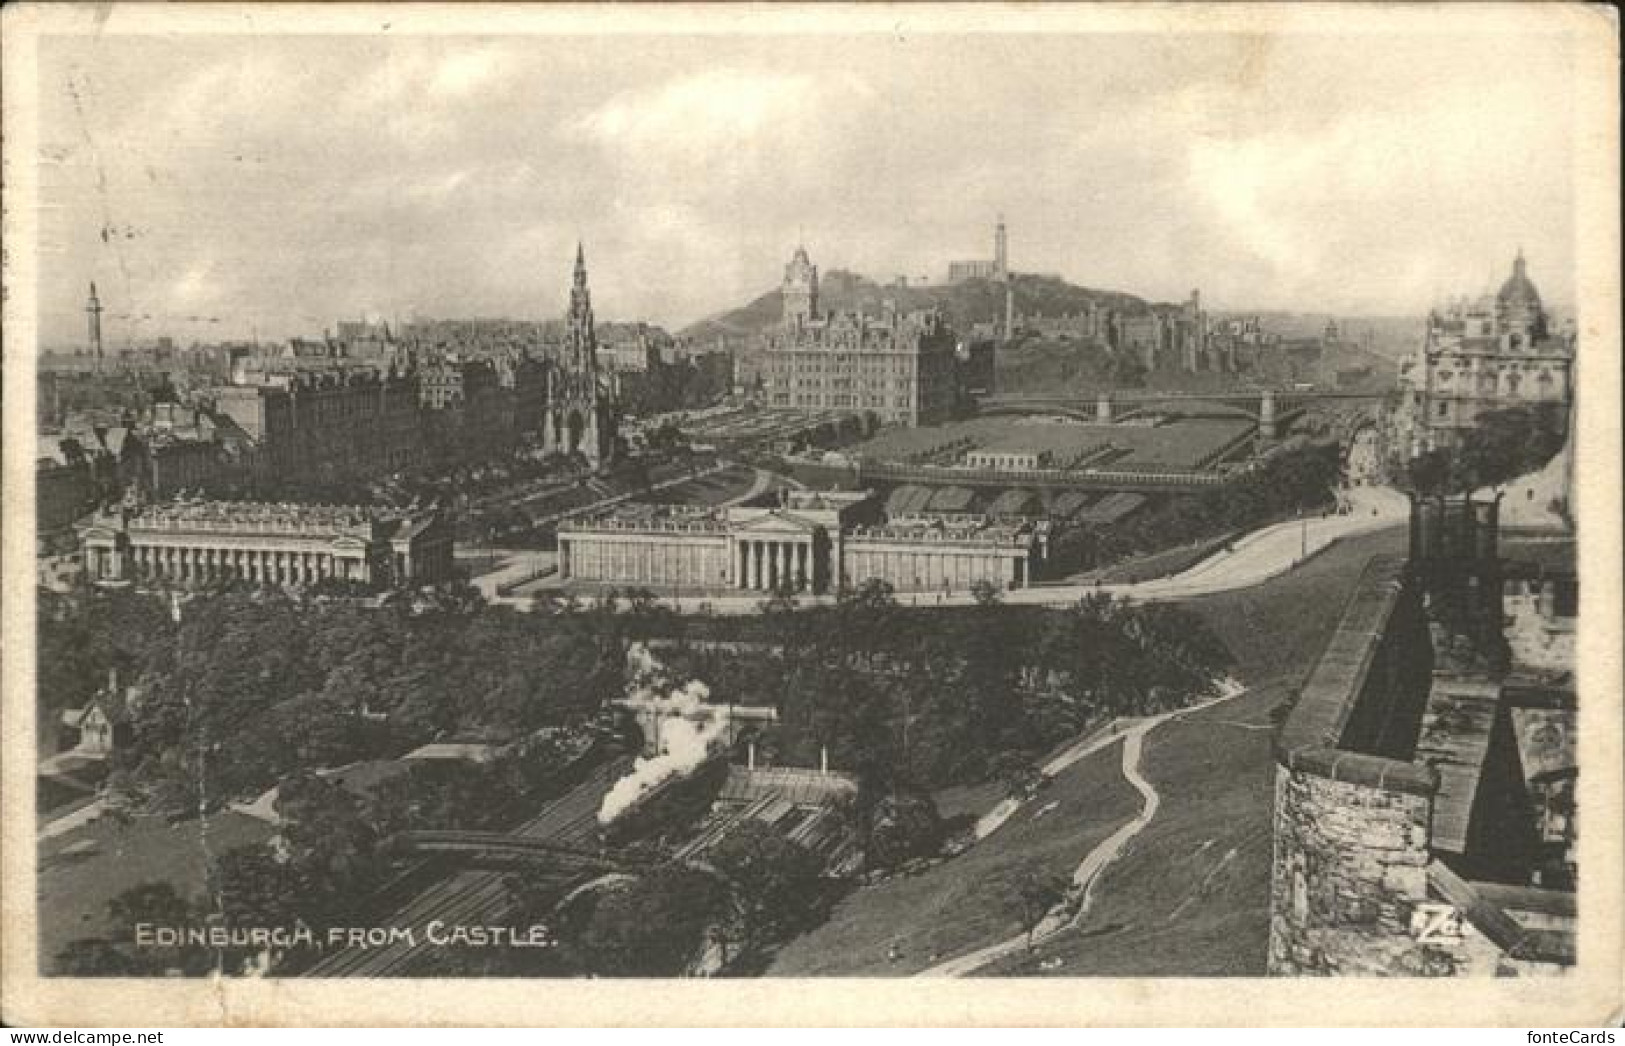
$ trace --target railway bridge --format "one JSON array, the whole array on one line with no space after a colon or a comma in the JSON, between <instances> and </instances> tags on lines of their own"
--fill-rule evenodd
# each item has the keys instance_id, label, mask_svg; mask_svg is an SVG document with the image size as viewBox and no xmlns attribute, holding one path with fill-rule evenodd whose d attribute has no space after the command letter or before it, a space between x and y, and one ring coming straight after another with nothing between
<instances>
[{"instance_id":1,"label":"railway bridge","mask_svg":"<svg viewBox=\"0 0 1625 1046\"><path fill-rule=\"evenodd\" d=\"M470 865L508 865L516 863L542 863L562 874L599 874L639 870L652 866L652 861L611 848L603 847L593 849L520 834L484 831L440 830L409 830L397 833L383 842L385 852L398 856L448 856L462 859Z\"/></svg>"},{"instance_id":2,"label":"railway bridge","mask_svg":"<svg viewBox=\"0 0 1625 1046\"><path fill-rule=\"evenodd\" d=\"M1107 424L1129 412L1155 408L1192 417L1247 418L1258 425L1260 435L1273 439L1282 424L1303 413L1310 406L1325 402L1381 401L1382 394L1287 388L1251 389L1212 393L1142 390L1111 390L1052 393L1001 393L980 398L979 413L985 416L1054 413Z\"/></svg>"}]
</instances>

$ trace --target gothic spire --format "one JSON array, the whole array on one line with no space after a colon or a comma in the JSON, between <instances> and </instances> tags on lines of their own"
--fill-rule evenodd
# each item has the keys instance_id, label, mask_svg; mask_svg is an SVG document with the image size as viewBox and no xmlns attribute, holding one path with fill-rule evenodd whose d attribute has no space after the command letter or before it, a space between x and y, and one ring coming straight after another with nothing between
<instances>
[{"instance_id":1,"label":"gothic spire","mask_svg":"<svg viewBox=\"0 0 1625 1046\"><path fill-rule=\"evenodd\" d=\"M568 317L568 343L570 368L579 374L592 375L596 373L596 340L583 245L578 241L577 251Z\"/></svg>"}]
</instances>

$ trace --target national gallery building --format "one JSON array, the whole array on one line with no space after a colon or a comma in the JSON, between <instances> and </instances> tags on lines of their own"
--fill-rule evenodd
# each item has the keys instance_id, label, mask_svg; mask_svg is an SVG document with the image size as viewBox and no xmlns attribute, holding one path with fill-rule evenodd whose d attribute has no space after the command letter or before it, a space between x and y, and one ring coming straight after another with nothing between
<instances>
[{"instance_id":1,"label":"national gallery building","mask_svg":"<svg viewBox=\"0 0 1625 1046\"><path fill-rule=\"evenodd\" d=\"M180 501L97 517L81 532L86 569L92 582L161 582L200 584L231 579L255 583L299 586L330 578L402 586L429 584L449 579L454 571L452 531L433 513L405 513L356 507L217 501Z\"/></svg>"},{"instance_id":2,"label":"national gallery building","mask_svg":"<svg viewBox=\"0 0 1625 1046\"><path fill-rule=\"evenodd\" d=\"M559 570L561 579L630 586L776 591L785 587L818 594L880 578L899 591L963 592L983 580L1001 589L1026 587L1047 552L1048 523L1006 522L970 515L884 518L880 501L872 492L789 492L783 506L716 508L626 503L599 515L562 523L558 530Z\"/></svg>"}]
</instances>

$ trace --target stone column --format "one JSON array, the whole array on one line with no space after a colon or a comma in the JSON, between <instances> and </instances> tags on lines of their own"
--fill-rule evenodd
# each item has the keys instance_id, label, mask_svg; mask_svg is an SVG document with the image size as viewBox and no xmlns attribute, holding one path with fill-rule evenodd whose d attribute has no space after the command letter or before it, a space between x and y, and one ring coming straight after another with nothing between
<instances>
[{"instance_id":1,"label":"stone column","mask_svg":"<svg viewBox=\"0 0 1625 1046\"><path fill-rule=\"evenodd\" d=\"M764 567L764 551L763 544L759 542L752 542L752 589L759 590L763 589Z\"/></svg>"}]
</instances>

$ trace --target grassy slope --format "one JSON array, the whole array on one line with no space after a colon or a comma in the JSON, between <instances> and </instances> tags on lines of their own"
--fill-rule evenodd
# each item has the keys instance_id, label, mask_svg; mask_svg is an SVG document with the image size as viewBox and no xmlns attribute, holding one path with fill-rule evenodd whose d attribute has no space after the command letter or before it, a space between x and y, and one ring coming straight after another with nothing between
<instances>
[{"instance_id":1,"label":"grassy slope","mask_svg":"<svg viewBox=\"0 0 1625 1046\"><path fill-rule=\"evenodd\" d=\"M1341 541L1313 557L1300 568L1257 586L1195 598L1181 605L1199 614L1235 657L1235 675L1251 686L1274 681L1300 682L1318 660L1328 636L1340 618L1351 588L1368 560L1374 555L1405 552L1406 539L1402 526Z\"/></svg>"},{"instance_id":2,"label":"grassy slope","mask_svg":"<svg viewBox=\"0 0 1625 1046\"><path fill-rule=\"evenodd\" d=\"M1285 688L1273 685L1158 728L1147 739L1142 772L1163 797L1158 815L1106 872L1096 888L1096 901L1082 928L988 972L1005 974L1074 976L1263 975L1267 941L1272 781L1270 710L1281 701ZM1044 970L1042 962L1060 957L1062 965Z\"/></svg>"},{"instance_id":3,"label":"grassy slope","mask_svg":"<svg viewBox=\"0 0 1625 1046\"><path fill-rule=\"evenodd\" d=\"M1139 796L1121 776L1121 746L1116 744L1068 768L1049 788L984 843L917 876L895 879L856 891L839 904L828 922L782 949L768 972L778 976L841 975L908 975L933 963L1010 936L1021 931L1019 889L1023 871L1031 867L1067 879L1084 855L1139 809ZM888 948L895 942L902 953L898 962L888 961ZM1060 804L1046 813L1040 813L1051 801Z\"/></svg>"},{"instance_id":4,"label":"grassy slope","mask_svg":"<svg viewBox=\"0 0 1625 1046\"><path fill-rule=\"evenodd\" d=\"M1317 659L1370 555L1403 550L1403 531L1395 530L1343 541L1312 559L1304 568L1249 589L1203 597L1185 604L1205 619L1236 656L1236 672L1255 692L1155 729L1147 739L1143 771L1163 797L1158 817L1107 872L1097 889L1096 907L1081 930L990 973L1244 975L1261 973L1267 932L1273 725L1270 715ZM859 890L840 904L828 923L784 948L769 972L776 975L912 974L930 963L1018 933L1018 873L1031 860L1054 874L1069 875L1083 855L1138 810L1137 795L1121 777L1118 745L1072 767L1040 802L1030 805L984 844L919 876ZM1034 814L1052 798L1062 798L1062 807L1036 819ZM1054 956L1065 960L1059 968L1042 972L1036 964ZM887 959L887 947L896 940L903 954L895 964ZM980 808L985 797L966 793L965 808ZM1083 807L1083 818L1062 816L1072 806Z\"/></svg>"},{"instance_id":5,"label":"grassy slope","mask_svg":"<svg viewBox=\"0 0 1625 1046\"><path fill-rule=\"evenodd\" d=\"M1287 698L1317 660L1368 557L1403 549L1403 530L1391 530L1339 543L1299 570L1250 589L1204 597L1185 604L1203 616L1237 656L1237 674L1256 688L1242 697L1163 725L1148 736L1142 772L1163 797L1158 816L1103 875L1094 908L1080 930L989 972L1054 976L1263 975L1266 955L1273 791L1272 711ZM1057 957L1062 965L1046 970L1039 964Z\"/></svg>"},{"instance_id":6,"label":"grassy slope","mask_svg":"<svg viewBox=\"0 0 1625 1046\"><path fill-rule=\"evenodd\" d=\"M203 890L208 856L269 839L274 830L266 822L231 811L211 815L206 824L193 819L170 825L160 817L144 817L122 827L105 818L39 844L40 872L37 883L39 923L39 954L45 968L61 948L74 938L98 936L107 931L108 903L126 889L150 881L167 881L185 896L195 896ZM83 857L66 853L69 848L86 840L95 843L96 851Z\"/></svg>"}]
</instances>

